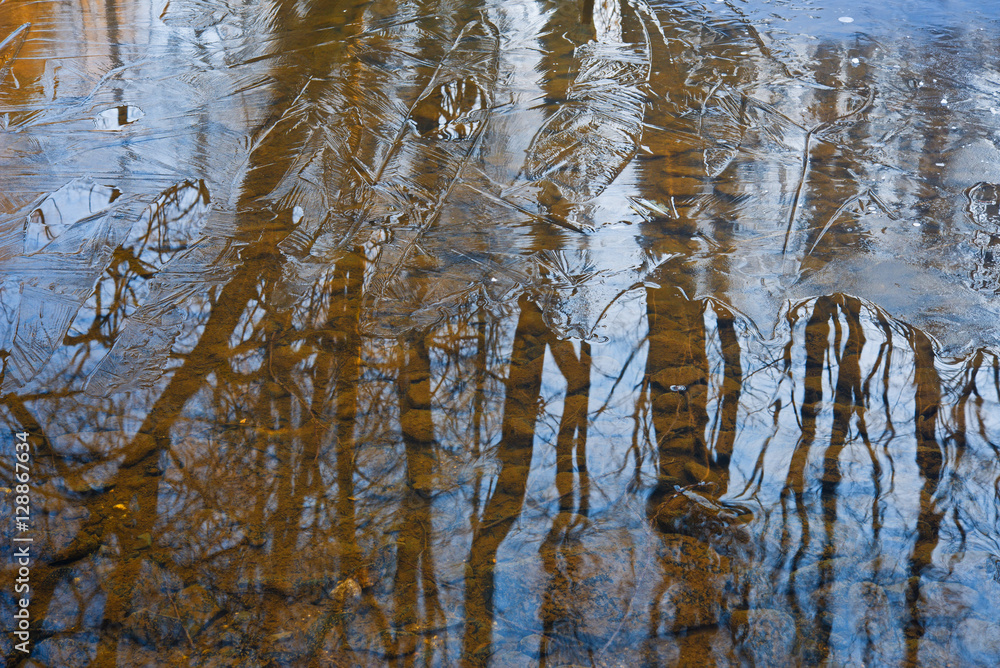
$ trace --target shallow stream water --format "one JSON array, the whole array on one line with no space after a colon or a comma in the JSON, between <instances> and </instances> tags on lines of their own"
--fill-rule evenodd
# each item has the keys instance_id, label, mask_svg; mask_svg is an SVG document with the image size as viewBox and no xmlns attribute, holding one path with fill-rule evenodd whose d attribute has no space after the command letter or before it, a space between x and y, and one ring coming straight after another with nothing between
<instances>
[{"instance_id":1,"label":"shallow stream water","mask_svg":"<svg viewBox=\"0 0 1000 668\"><path fill-rule=\"evenodd\" d=\"M0 401L0 572L0 651L7 666L485 666L999 666L1000 653L1000 6L974 0L478 0L339 2L312 0L9 0L0 3ZM23 548L30 545L28 606L15 588Z\"/></svg>"}]
</instances>

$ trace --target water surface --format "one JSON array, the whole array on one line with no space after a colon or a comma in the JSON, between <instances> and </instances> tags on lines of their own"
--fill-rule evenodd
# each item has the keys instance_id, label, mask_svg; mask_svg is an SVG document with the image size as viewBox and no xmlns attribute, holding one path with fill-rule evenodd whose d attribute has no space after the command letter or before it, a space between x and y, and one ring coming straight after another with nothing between
<instances>
[{"instance_id":1,"label":"water surface","mask_svg":"<svg viewBox=\"0 0 1000 668\"><path fill-rule=\"evenodd\" d=\"M30 647L5 633L0 646L9 666L885 666L1000 665L1000 104L1000 9L971 1L538 1L109 0L103 3L9 2L0 5L0 344L2 359L4 582L16 578L15 537L32 537ZM32 442L30 530L15 527L15 431ZM3 627L13 631L17 597L11 583L0 592Z\"/></svg>"}]
</instances>

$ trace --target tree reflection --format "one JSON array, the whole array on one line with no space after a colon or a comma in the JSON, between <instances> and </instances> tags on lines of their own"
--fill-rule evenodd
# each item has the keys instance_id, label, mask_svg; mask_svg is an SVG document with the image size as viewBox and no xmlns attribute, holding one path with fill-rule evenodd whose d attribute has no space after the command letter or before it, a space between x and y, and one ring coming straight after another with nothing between
<instances>
[{"instance_id":1,"label":"tree reflection","mask_svg":"<svg viewBox=\"0 0 1000 668\"><path fill-rule=\"evenodd\" d=\"M111 43L99 56L98 101L59 98L55 69L38 71L39 41L3 53L24 86L0 91L10 108L4 135L23 157L33 141L53 148L45 175L11 175L0 222L4 254L24 258L45 247L33 212L82 167L67 146L93 146L127 193L109 215L93 297L79 301L76 319L46 365L2 398L4 419L34 438L39 560L32 568L33 657L2 646L9 665L69 665L241 665L527 665L643 663L940 665L939 658L990 663L997 589L1000 363L991 347L949 357L927 327L902 322L838 282L951 229L969 238L954 252L977 261L962 296L987 294L997 189L984 180L966 188L943 224L903 236L945 187L939 179L897 175L882 184L886 161L917 155L918 174L933 173L930 157L947 151L949 126L940 112L914 121L923 132L895 138L874 112L897 83L852 71L851 59L883 57L826 36L799 53L727 5L711 17L688 3L551 3L378 2L366 4L281 2L219 5L173 1L155 26L113 4L88 9L87 44ZM139 68L125 27L170 35L171 78L219 82L218 112L199 107L199 129L171 170L149 146L174 130L164 109L144 109L156 133L133 122L112 140L92 118L106 103L130 103L114 68ZM56 4L8 10L48 39L70 25ZM858 271L835 272L835 250L856 246L880 251L843 253ZM5 312L5 323L43 311L38 298ZM777 321L770 338L756 328Z\"/></svg>"},{"instance_id":2,"label":"tree reflection","mask_svg":"<svg viewBox=\"0 0 1000 668\"><path fill-rule=\"evenodd\" d=\"M494 584L493 573L499 548L521 513L533 451L534 433L547 331L539 309L525 298L518 302L521 308L514 336L510 366L504 399L500 442L494 456L499 466L491 494L486 501L472 537L466 569L465 584L465 624L462 649L464 660L469 666L485 661L492 649L492 621L494 617Z\"/></svg>"}]
</instances>

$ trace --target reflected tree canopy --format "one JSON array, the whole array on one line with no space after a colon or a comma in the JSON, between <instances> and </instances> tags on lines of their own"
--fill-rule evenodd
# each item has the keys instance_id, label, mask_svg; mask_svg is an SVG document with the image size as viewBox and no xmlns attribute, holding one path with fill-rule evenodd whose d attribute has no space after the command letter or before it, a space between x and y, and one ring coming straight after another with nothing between
<instances>
[{"instance_id":1,"label":"reflected tree canopy","mask_svg":"<svg viewBox=\"0 0 1000 668\"><path fill-rule=\"evenodd\" d=\"M1000 242L1000 83L995 70L999 15L978 3L888 2L853 9L689 0L465 1L174 0L108 3L7 3L0 6L0 406L12 455L15 431L32 441L31 652L4 634L0 647L9 666L128 666L995 665L1000 663L1000 305L996 250ZM18 595L8 586L0 595L3 622L13 630ZM14 458L6 456L0 486L14 499ZM10 539L0 568L11 583L18 569Z\"/></svg>"}]
</instances>

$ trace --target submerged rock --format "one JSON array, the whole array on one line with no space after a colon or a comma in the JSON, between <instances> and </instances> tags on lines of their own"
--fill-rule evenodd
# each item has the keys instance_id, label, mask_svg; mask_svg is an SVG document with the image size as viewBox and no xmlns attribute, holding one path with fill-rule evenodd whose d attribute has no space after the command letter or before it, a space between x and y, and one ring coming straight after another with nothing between
<instances>
[{"instance_id":1,"label":"submerged rock","mask_svg":"<svg viewBox=\"0 0 1000 668\"><path fill-rule=\"evenodd\" d=\"M979 665L990 666L1000 666L1000 625L977 619L966 619L959 624L957 632L958 639L963 645L968 658L974 661Z\"/></svg>"},{"instance_id":2,"label":"submerged rock","mask_svg":"<svg viewBox=\"0 0 1000 668\"><path fill-rule=\"evenodd\" d=\"M731 615L730 623L737 655L750 665L776 668L793 665L793 654L796 632L793 618L786 613L771 609L738 610Z\"/></svg>"},{"instance_id":3,"label":"submerged rock","mask_svg":"<svg viewBox=\"0 0 1000 668\"><path fill-rule=\"evenodd\" d=\"M835 626L841 631L831 640L837 643L836 651L846 661L866 665L897 665L902 660L905 650L905 642L902 625L890 604L887 594L882 587L871 582L860 582L849 586L845 609Z\"/></svg>"},{"instance_id":4,"label":"submerged rock","mask_svg":"<svg viewBox=\"0 0 1000 668\"><path fill-rule=\"evenodd\" d=\"M925 620L940 622L949 625L956 619L964 618L980 607L980 595L978 591L970 587L952 582L931 582L923 584L920 588L919 599L920 613Z\"/></svg>"},{"instance_id":5,"label":"submerged rock","mask_svg":"<svg viewBox=\"0 0 1000 668\"><path fill-rule=\"evenodd\" d=\"M967 191L968 203L968 210L975 223L980 227L990 232L1000 233L1000 185L990 183L980 182Z\"/></svg>"},{"instance_id":6,"label":"submerged rock","mask_svg":"<svg viewBox=\"0 0 1000 668\"><path fill-rule=\"evenodd\" d=\"M192 585L178 592L176 596L176 605L178 614L188 633L192 638L205 629L222 611L212 595L203 587L199 585Z\"/></svg>"},{"instance_id":7,"label":"submerged rock","mask_svg":"<svg viewBox=\"0 0 1000 668\"><path fill-rule=\"evenodd\" d=\"M662 623L667 630L675 632L718 623L728 602L729 595L733 588L734 576L731 572L729 559L720 555L706 544L691 537L682 535L663 536L663 545L659 554L662 583L655 591L661 595L655 604L661 612Z\"/></svg>"},{"instance_id":8,"label":"submerged rock","mask_svg":"<svg viewBox=\"0 0 1000 668\"><path fill-rule=\"evenodd\" d=\"M688 487L679 489L673 493L668 495L650 509L651 516L660 531L669 534L678 534L690 536L724 550L728 550L736 545L749 545L750 537L744 526L753 517L746 508L725 505L696 489ZM707 491L711 486L704 486Z\"/></svg>"}]
</instances>

